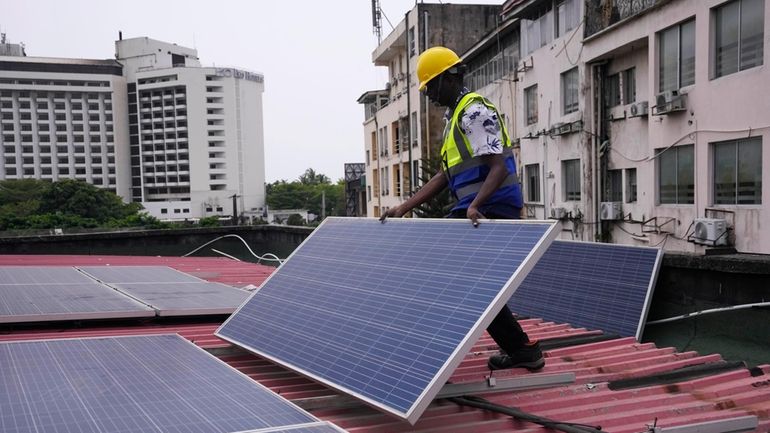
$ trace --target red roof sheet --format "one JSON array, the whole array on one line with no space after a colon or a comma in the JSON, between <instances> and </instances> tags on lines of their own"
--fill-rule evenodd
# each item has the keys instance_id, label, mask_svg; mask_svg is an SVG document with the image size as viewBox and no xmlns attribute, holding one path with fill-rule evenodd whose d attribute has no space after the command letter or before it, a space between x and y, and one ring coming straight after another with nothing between
<instances>
[{"instance_id":1,"label":"red roof sheet","mask_svg":"<svg viewBox=\"0 0 770 433\"><path fill-rule=\"evenodd\" d=\"M494 373L495 378L525 375L573 372L577 378L573 384L545 389L513 392L506 391L483 395L489 401L552 419L599 426L606 431L622 433L642 432L656 419L659 428L751 415L759 417L759 431L770 431L770 366L764 365L754 369L739 368L673 382L643 385L624 389L610 389L609 382L624 379L649 377L684 367L706 365L722 360L719 354L702 356L694 352L679 353L674 348L657 348L653 343L638 343L632 337L569 346L546 350L547 365L539 374L518 369ZM25 328L0 334L0 341L58 338L177 333L215 354L230 365L291 400L325 397L334 399L336 392L254 355L245 352L213 336L219 322L186 323L175 322L139 322L135 325L118 325L102 322L72 329ZM484 410L460 406L447 400L436 400L414 426L364 406L335 407L333 399L311 413L353 432L476 432L543 431L543 427ZM125 257L117 256L0 256L0 265L166 265L208 280L239 286L260 284L274 268L220 258ZM489 374L485 360L496 346L486 334L477 343L449 380L454 383L484 381ZM594 336L600 333L535 319L520 321L528 334L546 344L565 337Z\"/></svg>"}]
</instances>

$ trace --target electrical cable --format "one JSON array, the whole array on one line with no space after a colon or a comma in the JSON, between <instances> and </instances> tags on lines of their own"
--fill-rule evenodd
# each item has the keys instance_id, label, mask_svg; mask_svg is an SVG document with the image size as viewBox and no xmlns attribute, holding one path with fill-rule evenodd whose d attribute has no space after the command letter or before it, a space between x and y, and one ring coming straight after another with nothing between
<instances>
[{"instance_id":1,"label":"electrical cable","mask_svg":"<svg viewBox=\"0 0 770 433\"><path fill-rule=\"evenodd\" d=\"M698 311L677 316L646 322L646 325L653 325L673 322L702 315L746 309L758 307L770 307L770 302L761 302L757 303L743 304Z\"/></svg>"},{"instance_id":2,"label":"electrical cable","mask_svg":"<svg viewBox=\"0 0 770 433\"><path fill-rule=\"evenodd\" d=\"M657 158L683 140L691 136L700 133L729 133L748 132L750 138L752 131L757 130L770 128L770 124L766 126L755 127L733 130L720 130L708 129L696 130L689 132L653 155L640 159L631 158L618 151L611 146L610 145L610 150L614 152L623 158L631 162L648 162ZM592 132L584 129L583 131L595 136L597 135Z\"/></svg>"},{"instance_id":3,"label":"electrical cable","mask_svg":"<svg viewBox=\"0 0 770 433\"><path fill-rule=\"evenodd\" d=\"M518 420L531 422L542 426L567 433L603 433L600 426L593 426L582 424L556 421L525 412L517 408L500 405L491 402L482 398L475 396L464 396L451 398L449 400L461 406L468 406L508 415Z\"/></svg>"},{"instance_id":4,"label":"electrical cable","mask_svg":"<svg viewBox=\"0 0 770 433\"><path fill-rule=\"evenodd\" d=\"M261 263L262 260L269 261L275 261L282 265L284 259L279 258L275 255L271 253L265 253L264 255L260 256L253 252L253 251L244 239L238 235L231 234L221 236L209 241L193 250L181 256L186 257L191 255L200 250L213 243L217 241L225 238L232 237L236 238L242 242L250 253L256 258L258 259L257 264ZM224 255L222 252L214 250L216 252Z\"/></svg>"}]
</instances>

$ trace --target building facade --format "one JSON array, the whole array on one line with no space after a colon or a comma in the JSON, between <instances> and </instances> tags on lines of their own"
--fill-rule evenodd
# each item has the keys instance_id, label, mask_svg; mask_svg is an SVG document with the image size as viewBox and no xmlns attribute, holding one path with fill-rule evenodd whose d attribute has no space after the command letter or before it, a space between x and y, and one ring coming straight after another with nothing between
<instances>
[{"instance_id":1,"label":"building facade","mask_svg":"<svg viewBox=\"0 0 770 433\"><path fill-rule=\"evenodd\" d=\"M768 192L761 187L768 174L770 155L767 146L770 112L770 75L763 62L768 57L765 29L770 14L764 0L614 0L510 0L503 4L499 22L489 34L477 39L460 55L468 68L465 81L471 90L481 93L498 106L514 141L527 218L562 220L562 238L662 247L670 251L701 252L710 247L732 247L741 252L770 253L770 232L764 231L760 222L770 220ZM424 121L417 136L424 138Z\"/></svg>"},{"instance_id":2,"label":"building facade","mask_svg":"<svg viewBox=\"0 0 770 433\"><path fill-rule=\"evenodd\" d=\"M262 212L265 204L265 176L262 101L265 80L261 74L230 67L201 67L196 50L146 38L121 39L116 42L116 60L53 59L18 56L0 57L0 96L3 160L0 179L34 178L43 179L76 178L114 191L125 200L141 203L150 214L164 220L179 220Z\"/></svg>"},{"instance_id":3,"label":"building facade","mask_svg":"<svg viewBox=\"0 0 770 433\"><path fill-rule=\"evenodd\" d=\"M422 159L429 156L436 157L441 145L441 137L444 125L443 116L444 110L431 105L418 89L419 85L415 72L419 53L434 45L445 45L460 53L465 51L476 41L494 29L499 18L500 6L417 3L413 9L408 11L392 32L385 38L372 55L373 65L387 68L389 80L384 89L368 91L359 98L358 102L364 105L365 116L364 127L364 137L366 161L366 199L367 215L379 217L382 212L405 201L420 184Z\"/></svg>"}]
</instances>

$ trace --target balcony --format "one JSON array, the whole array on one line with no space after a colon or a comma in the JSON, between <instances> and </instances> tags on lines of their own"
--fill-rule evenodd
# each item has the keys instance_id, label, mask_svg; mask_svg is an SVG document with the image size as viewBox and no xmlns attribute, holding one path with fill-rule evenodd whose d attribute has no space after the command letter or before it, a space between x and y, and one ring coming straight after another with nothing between
<instances>
[{"instance_id":1,"label":"balcony","mask_svg":"<svg viewBox=\"0 0 770 433\"><path fill-rule=\"evenodd\" d=\"M586 0L585 5L586 9L585 14L585 37L587 38L608 28L613 26L617 23L631 19L663 4L670 2L670 0Z\"/></svg>"}]
</instances>

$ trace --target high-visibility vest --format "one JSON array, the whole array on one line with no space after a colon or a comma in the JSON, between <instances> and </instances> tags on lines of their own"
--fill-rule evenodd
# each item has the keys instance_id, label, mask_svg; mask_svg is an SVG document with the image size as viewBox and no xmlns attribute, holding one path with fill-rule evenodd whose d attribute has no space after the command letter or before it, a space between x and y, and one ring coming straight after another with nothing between
<instances>
[{"instance_id":1,"label":"high-visibility vest","mask_svg":"<svg viewBox=\"0 0 770 433\"><path fill-rule=\"evenodd\" d=\"M462 97L444 131L444 140L441 152L443 167L448 179L449 187L457 200L457 205L452 209L463 209L468 208L478 192L490 171L488 166L480 158L474 157L472 148L465 134L460 127L460 119L469 105L478 102L483 104L496 113L500 124L505 164L508 174L502 183L495 192L482 206L501 204L521 208L523 204L521 190L516 173L516 167L510 140L504 125L495 106L478 93L469 93Z\"/></svg>"}]
</instances>

